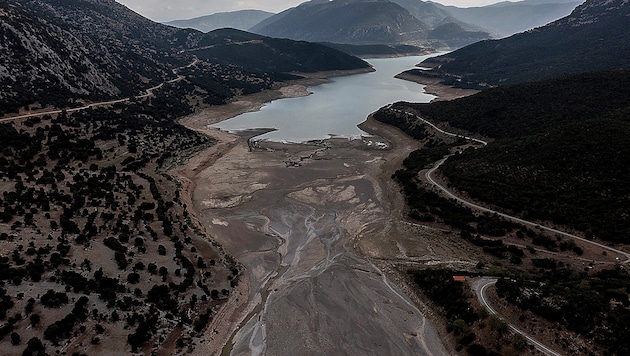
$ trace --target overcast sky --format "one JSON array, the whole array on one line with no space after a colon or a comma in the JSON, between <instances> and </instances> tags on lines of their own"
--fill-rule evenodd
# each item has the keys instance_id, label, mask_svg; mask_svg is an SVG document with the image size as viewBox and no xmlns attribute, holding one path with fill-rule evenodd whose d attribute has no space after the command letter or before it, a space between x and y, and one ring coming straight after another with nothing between
<instances>
[{"instance_id":1,"label":"overcast sky","mask_svg":"<svg viewBox=\"0 0 630 356\"><path fill-rule=\"evenodd\" d=\"M307 0L244 0L240 1L220 0L115 0L130 8L136 12L155 21L163 22L178 19L187 19L211 14L221 12L251 9L263 10L271 12L277 13L306 1ZM500 0L434 0L435 2L462 7L482 6L502 1Z\"/></svg>"}]
</instances>

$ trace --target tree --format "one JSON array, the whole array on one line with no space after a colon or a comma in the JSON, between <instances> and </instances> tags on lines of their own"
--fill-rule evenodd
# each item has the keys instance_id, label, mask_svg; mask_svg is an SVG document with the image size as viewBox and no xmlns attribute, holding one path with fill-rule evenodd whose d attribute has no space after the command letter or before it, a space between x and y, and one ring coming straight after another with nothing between
<instances>
[{"instance_id":1,"label":"tree","mask_svg":"<svg viewBox=\"0 0 630 356\"><path fill-rule=\"evenodd\" d=\"M39 338L35 337L32 337L27 343L27 347L22 354L24 356L42 356L46 355L45 348L42 342Z\"/></svg>"},{"instance_id":2,"label":"tree","mask_svg":"<svg viewBox=\"0 0 630 356\"><path fill-rule=\"evenodd\" d=\"M10 336L11 341L12 345L19 345L21 341L21 338L19 334L15 332L12 332Z\"/></svg>"},{"instance_id":3,"label":"tree","mask_svg":"<svg viewBox=\"0 0 630 356\"><path fill-rule=\"evenodd\" d=\"M39 323L41 318L40 317L38 314L31 314L30 319L31 325L34 327L38 325Z\"/></svg>"}]
</instances>

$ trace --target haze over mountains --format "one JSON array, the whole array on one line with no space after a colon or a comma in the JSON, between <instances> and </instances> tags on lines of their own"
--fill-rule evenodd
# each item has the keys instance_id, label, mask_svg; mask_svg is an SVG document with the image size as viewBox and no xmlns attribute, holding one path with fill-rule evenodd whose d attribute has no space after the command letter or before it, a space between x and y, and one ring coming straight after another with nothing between
<instances>
[{"instance_id":1,"label":"haze over mountains","mask_svg":"<svg viewBox=\"0 0 630 356\"><path fill-rule=\"evenodd\" d=\"M568 16L542 27L499 40L482 41L445 55L427 60L424 64L437 67L434 71L448 77L449 82L456 83L460 86L494 86L541 80L574 73L630 68L630 34L627 30L630 26L630 2L623 0L589 0L578 7Z\"/></svg>"},{"instance_id":2,"label":"haze over mountains","mask_svg":"<svg viewBox=\"0 0 630 356\"><path fill-rule=\"evenodd\" d=\"M532 28L541 26L563 17L571 13L573 9L584 1L579 0L526 0L517 2L503 2L492 5L481 7L477 7L461 8L453 6L447 6L437 3L431 2L437 7L449 13L454 17L462 21L479 26L490 32L494 38L499 38L525 31Z\"/></svg>"},{"instance_id":3,"label":"haze over mountains","mask_svg":"<svg viewBox=\"0 0 630 356\"><path fill-rule=\"evenodd\" d=\"M460 8L427 1L415 0L342 0L326 1L317 0L306 2L275 15L255 10L238 11L226 13L219 13L188 20L173 21L166 24L182 28L189 27L205 32L222 27L228 27L250 31L269 36L311 41L344 44L410 44L440 47L459 47L490 37L499 38L546 24L567 15L579 4L581 0L528 0L517 2L504 2L482 7Z\"/></svg>"},{"instance_id":4,"label":"haze over mountains","mask_svg":"<svg viewBox=\"0 0 630 356\"><path fill-rule=\"evenodd\" d=\"M232 28L242 30L247 30L262 21L274 15L273 13L259 10L243 10L239 11L218 13L184 20L178 20L167 22L164 24L181 28L189 28L196 29L205 33L216 29L225 28Z\"/></svg>"},{"instance_id":5,"label":"haze over mountains","mask_svg":"<svg viewBox=\"0 0 630 356\"><path fill-rule=\"evenodd\" d=\"M472 27L450 18L446 13L429 4L420 2L424 10L415 7L412 12L398 4L387 0L344 0L326 1L316 0L303 3L296 7L284 11L263 21L250 29L253 32L273 37L279 37L310 41L355 44L392 44L396 43L425 44L430 43L440 46L456 46L474 42L488 37L487 33L480 31L468 31L463 27ZM447 32L439 28L444 25L450 25Z\"/></svg>"}]
</instances>

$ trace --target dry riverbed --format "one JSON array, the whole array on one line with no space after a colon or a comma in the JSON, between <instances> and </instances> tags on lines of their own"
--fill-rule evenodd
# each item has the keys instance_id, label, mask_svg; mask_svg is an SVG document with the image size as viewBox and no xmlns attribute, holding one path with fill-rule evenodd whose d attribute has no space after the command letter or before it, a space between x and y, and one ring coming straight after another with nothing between
<instances>
[{"instance_id":1,"label":"dry riverbed","mask_svg":"<svg viewBox=\"0 0 630 356\"><path fill-rule=\"evenodd\" d=\"M183 124L217 138L220 143L190 161L179 173L188 179L194 208L201 223L218 242L246 268L238 287L224 308L211 324L201 353L290 355L294 354L405 355L419 354L438 355L448 354L430 321L424 317L428 309L417 300L408 298L402 276L398 279L394 266L400 262L422 264L448 262L468 264L476 262L455 260L448 256L467 256L465 249L454 243L447 249L441 246L440 239L449 237L442 232L411 224L403 220L404 201L390 176L417 143L393 128L368 120L361 128L376 135L355 140L334 139L303 144L285 144L262 142L253 150L247 142L254 133L243 133L241 137L206 128L208 124L223 120L245 111L257 110L265 100L308 94L304 86L294 85L282 90L243 98L229 105L210 109L182 120Z\"/></svg>"}]
</instances>

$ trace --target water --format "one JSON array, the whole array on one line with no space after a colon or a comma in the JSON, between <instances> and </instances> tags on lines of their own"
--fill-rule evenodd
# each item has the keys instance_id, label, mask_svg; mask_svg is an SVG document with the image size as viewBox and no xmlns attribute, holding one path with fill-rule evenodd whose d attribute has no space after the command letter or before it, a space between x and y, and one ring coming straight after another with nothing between
<instances>
[{"instance_id":1,"label":"water","mask_svg":"<svg viewBox=\"0 0 630 356\"><path fill-rule=\"evenodd\" d=\"M277 130L260 136L257 138L275 141L302 142L328 138L332 136L355 137L367 134L357 127L371 113L388 104L399 101L420 102L430 102L435 96L424 93L424 86L419 84L394 78L395 75L412 68L423 60L436 54L431 55L367 60L376 70L376 72L333 78L330 83L309 87L310 96L276 100L266 104L260 111L243 114L211 126L232 132L246 129L263 128L273 128Z\"/></svg>"}]
</instances>

